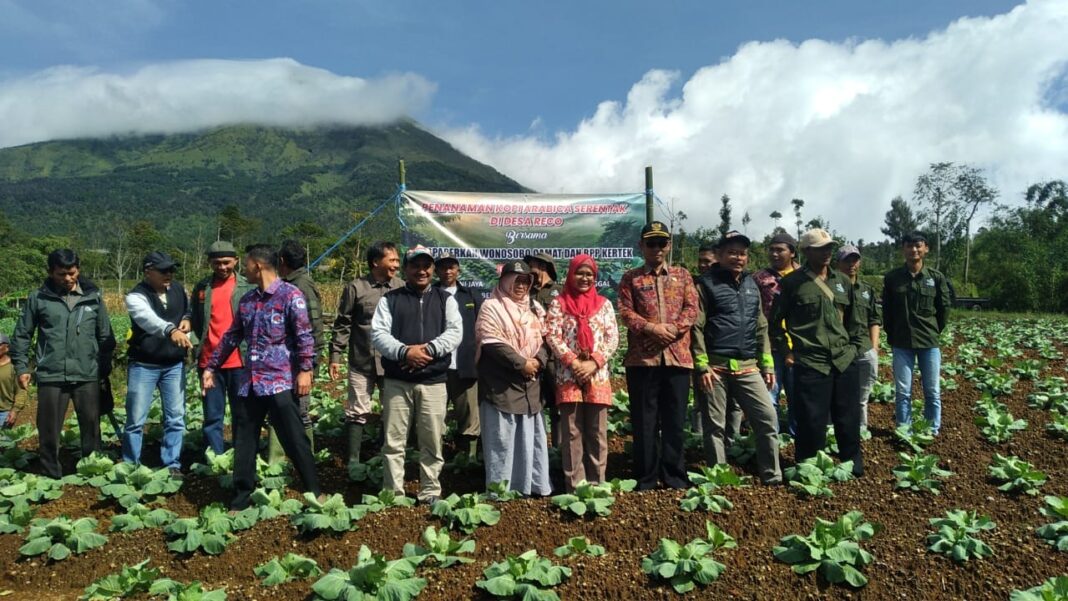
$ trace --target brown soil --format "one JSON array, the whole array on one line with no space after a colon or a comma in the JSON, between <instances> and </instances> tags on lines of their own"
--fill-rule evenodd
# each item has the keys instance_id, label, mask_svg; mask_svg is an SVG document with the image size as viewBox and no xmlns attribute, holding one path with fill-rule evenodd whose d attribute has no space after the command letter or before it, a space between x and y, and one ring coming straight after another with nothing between
<instances>
[{"instance_id":1,"label":"brown soil","mask_svg":"<svg viewBox=\"0 0 1068 601\"><path fill-rule=\"evenodd\" d=\"M834 485L833 499L801 500L784 487L747 487L724 492L736 507L725 514L685 513L678 508L679 490L620 494L609 517L583 520L564 516L544 498L502 503L500 524L478 529L472 537L478 544L475 563L443 570L420 570L429 583L420 599L451 601L484 597L474 584L487 564L532 548L547 557L571 536L584 535L609 550L604 557L560 560L574 570L571 579L557 589L562 599L676 599L670 587L650 581L639 569L642 558L655 549L659 538L668 537L684 542L704 534L704 520L711 519L738 540L738 548L717 553L728 568L720 579L694 596L739 599L797 600L859 598L878 600L1006 599L1013 589L1029 588L1052 576L1068 574L1068 553L1059 553L1034 535L1034 529L1050 520L1038 514L1044 494L1068 495L1068 467L1064 443L1045 436L1046 413L1027 407L1025 400L1032 384L1021 381L1006 402L1014 415L1028 420L1030 427L999 448L984 442L973 422L972 403L979 393L959 376L960 390L943 392L943 432L931 449L953 473L940 497L894 492L892 471L899 448L892 439L892 405L872 405L873 439L865 443L866 476L861 480ZM166 576L183 581L198 579L213 587L226 586L229 599L308 599L310 580L264 589L251 573L253 567L290 551L313 557L325 569L350 567L361 544L396 558L406 542L417 542L425 526L439 524L423 506L370 515L359 523L359 530L336 536L303 537L283 518L265 522L242 534L222 555L179 557L167 550L162 532L150 530L129 534L112 534L106 546L58 563L20 558L17 550L24 540L18 535L0 536L0 593L9 591L12 599L76 599L88 582L148 557ZM812 574L801 578L772 557L771 550L783 535L810 532L816 517L833 519L854 508L885 529L864 545L876 559L866 570L871 583L859 592L825 583ZM927 520L953 508L975 509L996 521L997 529L982 536L995 551L995 558L961 565L926 551ZM986 469L994 452L1017 455L1046 472L1050 480L1037 497L1004 495L987 478ZM68 487L63 497L40 507L39 516L94 516L105 530L116 506L98 499L94 489ZM208 503L228 499L213 479L190 477L166 507L189 516ZM347 481L343 466L344 440L323 440L336 455L333 463L320 469L324 489L341 493L354 504L367 489ZM447 492L468 492L482 489L482 472L446 473L442 481ZM609 477L626 477L631 465L618 438L611 443ZM415 490L416 471L409 469L409 493Z\"/></svg>"}]
</instances>

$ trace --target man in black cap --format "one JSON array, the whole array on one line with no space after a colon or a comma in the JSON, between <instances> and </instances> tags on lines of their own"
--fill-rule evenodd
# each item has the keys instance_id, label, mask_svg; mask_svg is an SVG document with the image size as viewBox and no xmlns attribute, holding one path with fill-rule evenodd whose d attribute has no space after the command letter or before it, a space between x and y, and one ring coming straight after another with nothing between
<instances>
[{"instance_id":1,"label":"man in black cap","mask_svg":"<svg viewBox=\"0 0 1068 601\"><path fill-rule=\"evenodd\" d=\"M930 424L934 434L938 434L941 426L940 373L941 355L939 345L940 336L947 324L951 298L948 280L942 273L925 265L924 260L929 250L925 235L915 231L902 240L902 253L906 264L885 274L882 298L884 321L888 342L892 349L896 396L895 420L898 427L911 427L911 392L914 367L919 364L924 394L924 417Z\"/></svg>"},{"instance_id":2,"label":"man in black cap","mask_svg":"<svg viewBox=\"0 0 1068 601\"><path fill-rule=\"evenodd\" d=\"M34 370L37 383L37 422L41 468L46 475L55 479L63 476L59 460L59 438L69 403L73 402L77 416L83 458L98 449L100 437L100 382L109 376L115 340L100 289L80 275L80 259L72 249L58 249L48 255L48 277L39 289L31 293L27 299L11 340L11 353L20 388L27 389L31 379L31 353L36 359Z\"/></svg>"},{"instance_id":3,"label":"man in black cap","mask_svg":"<svg viewBox=\"0 0 1068 601\"><path fill-rule=\"evenodd\" d=\"M769 319L773 304L780 292L782 278L800 267L796 260L797 250L797 241L783 230L771 237L767 247L769 266L755 273L753 277L761 292L761 304L765 317ZM787 423L779 426L780 431L786 430L791 435L796 434L796 417L792 412L790 402L793 391L793 373L792 366L786 365L785 358L790 351L792 343L788 336L783 340L784 348L777 348L774 338L772 353L775 365L776 382L771 391L772 401L778 411L781 392L785 392L787 407ZM741 418L735 414L729 423L733 423Z\"/></svg>"},{"instance_id":4,"label":"man in black cap","mask_svg":"<svg viewBox=\"0 0 1068 601\"><path fill-rule=\"evenodd\" d=\"M553 257L544 251L536 254L524 256L524 262L530 267L534 280L530 295L531 301L540 304L547 314L552 300L560 293L557 274ZM550 421L549 440L553 447L559 448L561 437L560 417L556 404L556 358L546 344L549 359L539 378L542 403L548 410Z\"/></svg>"},{"instance_id":5,"label":"man in black cap","mask_svg":"<svg viewBox=\"0 0 1068 601\"><path fill-rule=\"evenodd\" d=\"M229 241L217 241L208 246L207 257L212 274L197 283L192 292L191 305L191 320L193 339L195 346L193 355L201 377L211 355L237 315L239 299L254 288L237 270L238 258L235 247ZM232 406L237 398L241 372L244 366L244 351L248 346L244 343L224 360L220 368L215 373L215 387L203 393L203 431L206 444L216 455L225 451L223 432L225 410L228 402Z\"/></svg>"},{"instance_id":6,"label":"man in black cap","mask_svg":"<svg viewBox=\"0 0 1068 601\"><path fill-rule=\"evenodd\" d=\"M654 489L660 481L672 489L689 487L683 452L683 433L690 381L694 365L690 346L691 330L697 316L698 298L691 274L683 268L668 265L667 258L672 246L670 230L661 222L653 221L643 227L640 236L640 247L644 261L643 266L627 271L621 279L619 290L619 316L628 329L628 350L624 360L634 433L634 464L639 490Z\"/></svg>"},{"instance_id":7,"label":"man in black cap","mask_svg":"<svg viewBox=\"0 0 1068 601\"><path fill-rule=\"evenodd\" d=\"M172 280L179 264L166 253L155 251L147 254L142 263L145 278L126 295L125 301L131 321L131 332L128 341L128 384L126 400L126 422L122 437L122 455L125 462L140 464L144 426L155 390L159 390L163 411L163 438L161 448L161 461L173 476L181 477L180 455L185 427L184 418L185 399L184 362L187 352L192 346L188 336L191 326L191 312L184 288Z\"/></svg>"},{"instance_id":8,"label":"man in black cap","mask_svg":"<svg viewBox=\"0 0 1068 601\"><path fill-rule=\"evenodd\" d=\"M475 324L482 302L481 295L463 285L459 280L460 270L459 261L449 253L442 253L435 261L435 269L438 280L435 286L449 293L456 300L463 324L463 336L459 346L451 355L446 384L448 403L452 406L458 425L458 435L461 443L458 447L467 454L469 461L477 461L477 446L481 431L480 426L477 388L478 376L475 361Z\"/></svg>"},{"instance_id":9,"label":"man in black cap","mask_svg":"<svg viewBox=\"0 0 1068 601\"><path fill-rule=\"evenodd\" d=\"M698 279L699 309L691 339L696 371L700 376L701 389L709 394L708 404L704 409L704 422L708 427L703 433L706 451L711 447L712 453L707 459L710 464L726 464L726 419L729 399L743 411L756 436L758 465L761 481L766 484L780 483L776 414L768 391L774 384L774 369L766 319L761 309L759 289L747 270L750 239L738 231L729 231L717 243L717 265Z\"/></svg>"}]
</instances>

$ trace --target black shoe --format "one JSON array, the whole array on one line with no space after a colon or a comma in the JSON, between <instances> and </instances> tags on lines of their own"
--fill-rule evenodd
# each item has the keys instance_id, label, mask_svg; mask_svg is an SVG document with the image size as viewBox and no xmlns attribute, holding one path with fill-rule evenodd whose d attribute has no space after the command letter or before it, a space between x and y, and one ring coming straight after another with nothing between
<instances>
[{"instance_id":1,"label":"black shoe","mask_svg":"<svg viewBox=\"0 0 1068 601\"><path fill-rule=\"evenodd\" d=\"M440 496L431 496L419 502L431 507L440 500Z\"/></svg>"},{"instance_id":2,"label":"black shoe","mask_svg":"<svg viewBox=\"0 0 1068 601\"><path fill-rule=\"evenodd\" d=\"M178 480L184 480L185 476L181 469L172 467L173 468L169 468L169 474L171 478Z\"/></svg>"}]
</instances>

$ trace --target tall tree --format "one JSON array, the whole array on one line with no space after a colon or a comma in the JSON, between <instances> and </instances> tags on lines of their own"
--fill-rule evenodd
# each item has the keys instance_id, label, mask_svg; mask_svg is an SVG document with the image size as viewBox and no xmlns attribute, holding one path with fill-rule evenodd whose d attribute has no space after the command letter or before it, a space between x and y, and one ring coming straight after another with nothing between
<instances>
[{"instance_id":1,"label":"tall tree","mask_svg":"<svg viewBox=\"0 0 1068 601\"><path fill-rule=\"evenodd\" d=\"M782 213L776 210L772 212L769 216L774 222L774 229L777 230L780 228L780 221L782 217Z\"/></svg>"},{"instance_id":2,"label":"tall tree","mask_svg":"<svg viewBox=\"0 0 1068 601\"><path fill-rule=\"evenodd\" d=\"M743 227L743 233L748 234L748 225L751 221L750 213L747 210L743 215L741 222Z\"/></svg>"},{"instance_id":3,"label":"tall tree","mask_svg":"<svg viewBox=\"0 0 1068 601\"><path fill-rule=\"evenodd\" d=\"M731 230L731 216L732 214L731 201L728 195L724 194L721 198L721 207L719 212L720 218L720 223L718 228L721 236L725 235L729 231Z\"/></svg>"},{"instance_id":4,"label":"tall tree","mask_svg":"<svg viewBox=\"0 0 1068 601\"><path fill-rule=\"evenodd\" d=\"M247 243L252 235L260 229L262 223L259 219L243 216L239 208L233 203L223 208L218 215L219 239L228 240L234 243L239 249Z\"/></svg>"},{"instance_id":5,"label":"tall tree","mask_svg":"<svg viewBox=\"0 0 1068 601\"><path fill-rule=\"evenodd\" d=\"M891 206L884 216L884 226L880 228L882 233L888 237L895 245L899 245L904 236L918 229L919 223L910 206L900 195L891 200Z\"/></svg>"},{"instance_id":6,"label":"tall tree","mask_svg":"<svg viewBox=\"0 0 1068 601\"><path fill-rule=\"evenodd\" d=\"M1056 207L1062 210L1068 209L1068 185L1062 180L1053 180L1049 181L1030 185L1025 194L1025 199L1028 204L1040 208Z\"/></svg>"},{"instance_id":7,"label":"tall tree","mask_svg":"<svg viewBox=\"0 0 1068 601\"><path fill-rule=\"evenodd\" d=\"M965 239L964 283L968 284L969 280L971 241L971 223L981 206L993 204L999 193L986 180L980 169L966 165L960 168L956 184L957 192L958 210L963 223Z\"/></svg>"},{"instance_id":8,"label":"tall tree","mask_svg":"<svg viewBox=\"0 0 1068 601\"><path fill-rule=\"evenodd\" d=\"M918 178L914 190L913 197L920 208L920 218L935 234L935 256L934 261L935 269L940 269L943 241L951 238L957 233L960 223L957 182L959 173L958 167L952 162L931 163L929 170Z\"/></svg>"},{"instance_id":9,"label":"tall tree","mask_svg":"<svg viewBox=\"0 0 1068 601\"><path fill-rule=\"evenodd\" d=\"M800 240L802 233L802 227L803 223L801 210L805 203L803 199L797 198L791 199L791 204L793 205L795 218L795 223L797 231L797 239Z\"/></svg>"}]
</instances>

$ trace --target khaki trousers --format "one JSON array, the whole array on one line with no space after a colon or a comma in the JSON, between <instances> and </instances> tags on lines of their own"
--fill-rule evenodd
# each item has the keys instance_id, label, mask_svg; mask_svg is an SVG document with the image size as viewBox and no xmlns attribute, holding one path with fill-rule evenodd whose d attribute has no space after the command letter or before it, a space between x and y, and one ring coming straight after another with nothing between
<instances>
[{"instance_id":1,"label":"khaki trousers","mask_svg":"<svg viewBox=\"0 0 1068 601\"><path fill-rule=\"evenodd\" d=\"M583 480L593 483L604 483L608 452L606 435L608 406L590 403L558 403L560 417L562 466L566 488L569 493Z\"/></svg>"},{"instance_id":2,"label":"khaki trousers","mask_svg":"<svg viewBox=\"0 0 1068 601\"><path fill-rule=\"evenodd\" d=\"M777 417L767 388L760 373L754 371L737 375L718 371L719 379L713 388L707 410L709 414L706 423L711 426L705 436L711 436L714 456L707 458L710 463L725 464L727 460L726 453L726 439L728 398L741 408L753 431L756 440L758 468L761 480L765 482L774 482L781 479L778 454Z\"/></svg>"},{"instance_id":3,"label":"khaki trousers","mask_svg":"<svg viewBox=\"0 0 1068 601\"><path fill-rule=\"evenodd\" d=\"M442 437L444 432L447 394L445 383L421 384L386 378L382 387L382 399L385 439L382 451L385 467L382 487L403 495L405 450L411 424L414 419L420 455L420 488L417 497L421 501L441 496L439 476L444 463L442 452Z\"/></svg>"}]
</instances>

